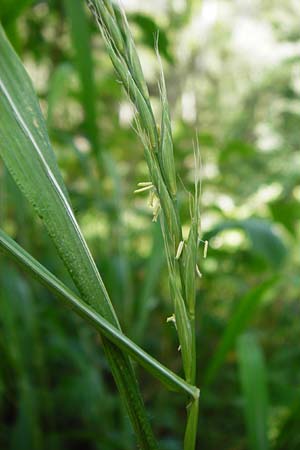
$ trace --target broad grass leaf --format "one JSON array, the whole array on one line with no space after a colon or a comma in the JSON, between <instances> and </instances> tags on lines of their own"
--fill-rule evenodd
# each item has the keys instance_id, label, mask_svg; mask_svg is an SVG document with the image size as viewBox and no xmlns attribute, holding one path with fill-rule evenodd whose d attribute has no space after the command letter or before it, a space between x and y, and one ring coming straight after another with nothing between
<instances>
[{"instance_id":1,"label":"broad grass leaf","mask_svg":"<svg viewBox=\"0 0 300 450\"><path fill-rule=\"evenodd\" d=\"M63 194L68 195L58 168L55 156L50 144L43 116L31 82L22 64L9 43L0 24L0 89L1 95L0 99L1 117L0 132L1 140L0 147L7 146L6 139L11 145L14 140L18 140L18 147L24 146L22 153L25 154L29 145L34 147L35 151L39 151L50 169ZM16 139L15 132L14 132L17 123L19 132Z\"/></svg>"},{"instance_id":2,"label":"broad grass leaf","mask_svg":"<svg viewBox=\"0 0 300 450\"><path fill-rule=\"evenodd\" d=\"M238 338L237 345L237 357L239 369L239 373L243 397L245 418L246 422L249 449L254 450L266 450L269 448L267 435L268 419L268 411L269 407L268 400L267 378L264 358L262 350L258 342L253 334L245 333Z\"/></svg>"},{"instance_id":3,"label":"broad grass leaf","mask_svg":"<svg viewBox=\"0 0 300 450\"><path fill-rule=\"evenodd\" d=\"M49 128L54 127L55 123L55 113L56 109L60 108L60 104L65 98L66 93L68 89L68 85L70 84L70 79L73 74L74 70L71 64L66 63L62 63L54 70L49 81L49 87L47 99L48 100L47 117L47 124Z\"/></svg>"},{"instance_id":4,"label":"broad grass leaf","mask_svg":"<svg viewBox=\"0 0 300 450\"><path fill-rule=\"evenodd\" d=\"M160 53L165 59L171 63L175 60L170 50L170 45L169 41L168 36L165 30L156 23L152 17L139 13L133 13L128 16L139 28L141 30L142 36L141 38L144 45L145 45L151 49L153 49L154 45L155 35L159 32L159 39L158 44Z\"/></svg>"},{"instance_id":5,"label":"broad grass leaf","mask_svg":"<svg viewBox=\"0 0 300 450\"><path fill-rule=\"evenodd\" d=\"M234 346L238 337L245 329L253 317L263 298L274 285L278 278L274 277L249 291L239 302L232 316L229 320L228 324L224 331L217 348L208 366L204 375L204 382L203 384L207 386L213 382L217 376L220 369L225 360L228 353Z\"/></svg>"},{"instance_id":6,"label":"broad grass leaf","mask_svg":"<svg viewBox=\"0 0 300 450\"><path fill-rule=\"evenodd\" d=\"M84 8L84 3L80 0L64 0L65 9L70 29L70 34L74 51L74 61L80 81L81 94L80 98L85 114L85 128L92 145L95 156L100 152L100 145L98 137L96 103L96 87L94 77L94 67L91 49L91 39L90 24Z\"/></svg>"},{"instance_id":7,"label":"broad grass leaf","mask_svg":"<svg viewBox=\"0 0 300 450\"><path fill-rule=\"evenodd\" d=\"M280 236L276 232L273 227L273 224L266 220L254 218L250 218L245 220L230 220L222 222L205 235L205 239L210 239L219 233L226 230L237 229L244 231L249 238L252 246L251 251L258 255L275 268L279 268L283 263L287 253L287 249Z\"/></svg>"}]
</instances>

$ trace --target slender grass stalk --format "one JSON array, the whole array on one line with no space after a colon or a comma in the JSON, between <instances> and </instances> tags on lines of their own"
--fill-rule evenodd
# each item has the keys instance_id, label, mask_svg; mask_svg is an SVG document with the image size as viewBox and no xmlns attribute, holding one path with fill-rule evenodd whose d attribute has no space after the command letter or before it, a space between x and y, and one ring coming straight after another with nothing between
<instances>
[{"instance_id":1,"label":"slender grass stalk","mask_svg":"<svg viewBox=\"0 0 300 450\"><path fill-rule=\"evenodd\" d=\"M118 76L127 94L135 107L137 113L136 120L137 129L144 147L144 152L150 175L151 185L142 188L137 191L151 189L156 199L154 219L159 215L163 234L168 265L170 289L173 303L175 321L179 340L185 377L188 383L195 384L196 372L195 315L195 293L197 270L197 257L200 229L200 215L199 211L200 197L200 179L196 174L195 191L191 201L191 209L192 223L187 241L183 241L181 224L177 204L176 170L175 169L171 123L164 76L162 69L159 84L162 111L160 129L157 125L151 104L147 87L139 59L124 11L120 6L108 0L87 0L88 5L98 24L110 58ZM185 450L192 450L195 446L196 440L198 409L198 398L187 407L188 419L184 446ZM195 150L195 170L199 172L200 160L199 151Z\"/></svg>"}]
</instances>

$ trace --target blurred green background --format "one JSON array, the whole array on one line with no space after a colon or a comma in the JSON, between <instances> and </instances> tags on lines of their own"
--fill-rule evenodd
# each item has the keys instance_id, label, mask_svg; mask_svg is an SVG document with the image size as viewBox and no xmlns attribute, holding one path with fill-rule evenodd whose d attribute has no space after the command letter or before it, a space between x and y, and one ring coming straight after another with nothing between
<instances>
[{"instance_id":1,"label":"blurred green background","mask_svg":"<svg viewBox=\"0 0 300 450\"><path fill-rule=\"evenodd\" d=\"M154 50L155 33L159 30L159 46L165 70L173 123L176 166L181 179L180 210L187 229L189 224L188 190L193 190L193 141L199 140L202 162L202 239L209 239L208 257L202 260L197 300L198 385L201 389L199 433L199 450L295 450L300 448L300 325L300 260L299 256L300 186L300 59L299 2L292 0L207 0L123 1L138 47L154 106L158 108L158 87L159 67ZM166 318L172 314L166 268L159 225L153 223L146 193L133 196L137 183L148 179L141 143L136 135L133 110L116 78L95 24L81 1L1 0L0 11L1 22L32 79L48 124L49 133L80 225L91 249L126 333L149 352L177 372L181 371L176 332ZM15 450L133 449L136 444L129 423L121 405L96 332L59 303L42 287L0 254L0 449ZM42 225L37 219L0 161L0 226L54 273L75 289ZM184 399L168 392L143 371L137 368L146 404L162 449L181 450L185 416Z\"/></svg>"}]
</instances>

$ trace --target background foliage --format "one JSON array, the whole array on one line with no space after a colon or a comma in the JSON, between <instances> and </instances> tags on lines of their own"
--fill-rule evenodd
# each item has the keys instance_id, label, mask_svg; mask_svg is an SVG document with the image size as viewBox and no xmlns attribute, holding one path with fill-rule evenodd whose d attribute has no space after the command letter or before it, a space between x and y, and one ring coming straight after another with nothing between
<instances>
[{"instance_id":1,"label":"background foliage","mask_svg":"<svg viewBox=\"0 0 300 450\"><path fill-rule=\"evenodd\" d=\"M176 164L181 180L181 215L189 225L188 190L193 189L193 140L199 140L203 167L202 224L203 238L210 241L208 258L202 261L197 301L198 384L202 390L198 445L205 449L298 449L300 444L299 334L299 226L300 212L299 161L300 67L298 59L300 40L297 19L300 7L295 1L211 1L160 2L155 11L147 10L148 2L124 2L139 48L154 104L158 94L159 69L154 50L154 34L159 28L159 44L167 81L174 131ZM0 12L3 25L32 78L47 120L50 135L78 220L98 265L126 333L148 351L175 371L181 371L175 331L165 319L172 314L159 226L153 223L146 195L133 196L138 181L147 181L147 171L140 143L135 133L132 109L118 83L98 32L88 12L79 1L22 1L13 4L9 1L2 2ZM64 308L43 288L1 256L0 285L0 447L10 449L130 449L135 445L128 419L124 416L97 334L72 313ZM43 264L74 288L41 224L37 219L0 162L0 225ZM144 397L162 448L181 449L183 404L181 397L169 393L145 373L140 372Z\"/></svg>"}]
</instances>

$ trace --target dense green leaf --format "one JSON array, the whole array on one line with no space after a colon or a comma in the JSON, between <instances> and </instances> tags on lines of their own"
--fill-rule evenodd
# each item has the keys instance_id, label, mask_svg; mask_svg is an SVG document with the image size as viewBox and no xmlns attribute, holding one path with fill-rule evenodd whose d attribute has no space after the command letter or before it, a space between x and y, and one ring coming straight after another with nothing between
<instances>
[{"instance_id":1,"label":"dense green leaf","mask_svg":"<svg viewBox=\"0 0 300 450\"><path fill-rule=\"evenodd\" d=\"M136 311L135 315L136 319L136 325L134 331L134 335L138 343L141 342L146 328L147 320L153 306L153 292L158 282L162 267L163 262L165 258L162 248L163 243L161 231L159 227L155 227L153 230L153 241L151 253L149 257L145 273L144 281L141 292L139 294L136 303Z\"/></svg>"},{"instance_id":2,"label":"dense green leaf","mask_svg":"<svg viewBox=\"0 0 300 450\"><path fill-rule=\"evenodd\" d=\"M274 450L284 450L288 448L290 450L295 450L299 449L300 443L299 425L300 415L300 402L299 398L296 398L293 403L287 416L279 426L278 434L276 438L274 446L273 445Z\"/></svg>"},{"instance_id":3,"label":"dense green leaf","mask_svg":"<svg viewBox=\"0 0 300 450\"><path fill-rule=\"evenodd\" d=\"M266 368L263 354L258 342L252 334L242 334L237 341L237 354L244 405L244 409L248 436L248 441L249 449L254 450L268 450L268 445L267 431L268 423L268 412L269 406L268 401Z\"/></svg>"},{"instance_id":4,"label":"dense green leaf","mask_svg":"<svg viewBox=\"0 0 300 450\"><path fill-rule=\"evenodd\" d=\"M85 113L85 124L88 136L90 138L94 154L97 156L100 152L100 142L98 138L96 107L96 91L94 77L94 68L91 50L91 44L90 27L84 7L84 2L80 0L64 0L65 7L70 28L70 32L75 53L75 65L77 69L80 80L81 90L81 100Z\"/></svg>"},{"instance_id":5,"label":"dense green leaf","mask_svg":"<svg viewBox=\"0 0 300 450\"><path fill-rule=\"evenodd\" d=\"M5 273L1 272L0 277L1 286L0 295L0 304L1 314L0 318L2 354L6 354L10 356L7 361L5 357L1 360L0 369L0 376L4 375L6 371L10 370L10 377L14 380L16 392L18 397L18 405L16 421L11 436L12 450L16 450L19 448L39 450L43 444L42 440L41 423L41 418L38 392L34 386L36 378L33 369L38 366L38 361L34 361L26 356L31 353L38 354L39 346L37 329L36 312L31 290L24 281L19 278L17 271L7 265ZM23 327L19 328L22 322Z\"/></svg>"},{"instance_id":6,"label":"dense green leaf","mask_svg":"<svg viewBox=\"0 0 300 450\"><path fill-rule=\"evenodd\" d=\"M287 195L288 196L283 196L276 200L270 202L269 207L271 211L273 217L275 221L281 223L293 236L297 236L297 231L298 227L297 226L300 219L300 215L299 202Z\"/></svg>"},{"instance_id":7,"label":"dense green leaf","mask_svg":"<svg viewBox=\"0 0 300 450\"><path fill-rule=\"evenodd\" d=\"M239 301L237 306L224 331L217 348L208 366L204 375L204 385L208 385L212 383L218 374L218 372L226 357L229 351L235 344L237 338L251 320L264 296L267 294L277 280L277 278L273 278L252 289Z\"/></svg>"},{"instance_id":8,"label":"dense green leaf","mask_svg":"<svg viewBox=\"0 0 300 450\"><path fill-rule=\"evenodd\" d=\"M60 103L64 97L65 94L70 83L70 79L73 72L73 68L70 64L64 63L56 68L51 77L49 82L48 99L47 120L47 124L49 128L53 127L53 118L55 110L60 107Z\"/></svg>"},{"instance_id":9,"label":"dense green leaf","mask_svg":"<svg viewBox=\"0 0 300 450\"><path fill-rule=\"evenodd\" d=\"M162 27L158 26L154 19L152 17L139 13L129 14L129 18L138 26L140 31L142 34L142 42L147 46L152 49L154 48L155 37L159 32L159 38L158 45L160 54L170 62L173 62L173 57L170 51L169 45L169 41L168 36L166 32Z\"/></svg>"},{"instance_id":10,"label":"dense green leaf","mask_svg":"<svg viewBox=\"0 0 300 450\"><path fill-rule=\"evenodd\" d=\"M2 0L1 4L0 15L0 19L3 23L8 24L10 24L19 17L24 10L32 3L33 3L33 0L18 0L18 2L13 2L10 0Z\"/></svg>"},{"instance_id":11,"label":"dense green leaf","mask_svg":"<svg viewBox=\"0 0 300 450\"><path fill-rule=\"evenodd\" d=\"M232 160L233 157L238 158L242 157L244 161L248 159L255 156L256 149L252 146L245 142L236 140L238 141L230 141L226 143L226 144L222 149L219 159L221 164Z\"/></svg>"}]
</instances>

